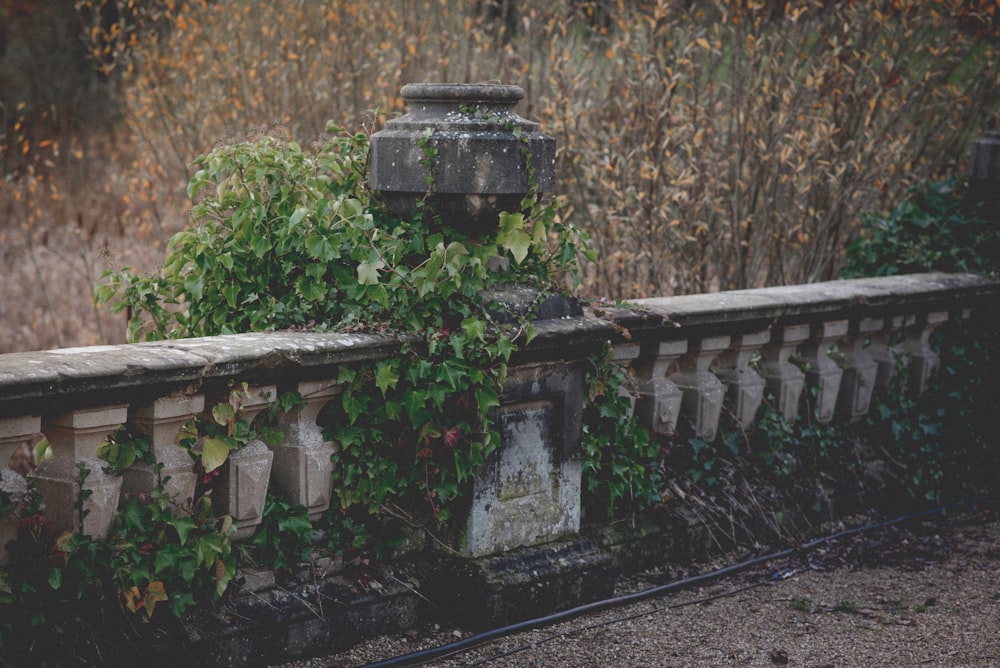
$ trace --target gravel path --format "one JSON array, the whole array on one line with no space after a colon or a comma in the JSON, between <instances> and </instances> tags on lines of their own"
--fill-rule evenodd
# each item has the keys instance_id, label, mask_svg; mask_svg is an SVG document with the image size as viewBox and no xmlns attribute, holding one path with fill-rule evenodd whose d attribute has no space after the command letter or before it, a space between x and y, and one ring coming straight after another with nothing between
<instances>
[{"instance_id":1,"label":"gravel path","mask_svg":"<svg viewBox=\"0 0 1000 668\"><path fill-rule=\"evenodd\" d=\"M1000 666L1000 519L993 513L983 513L905 528L893 527L839 541L803 556L741 573L704 586L581 617L563 623L497 640L425 665L513 667L591 667L786 666L850 668L884 666ZM471 634L461 629L429 628L396 637L379 637L340 654L286 664L281 668L344 668L358 666L448 643ZM641 590L676 578L677 572L667 568L667 573L652 571L620 582L619 593ZM745 558L735 553L691 568L689 572L705 572ZM786 579L773 579L773 571L786 569Z\"/></svg>"}]
</instances>

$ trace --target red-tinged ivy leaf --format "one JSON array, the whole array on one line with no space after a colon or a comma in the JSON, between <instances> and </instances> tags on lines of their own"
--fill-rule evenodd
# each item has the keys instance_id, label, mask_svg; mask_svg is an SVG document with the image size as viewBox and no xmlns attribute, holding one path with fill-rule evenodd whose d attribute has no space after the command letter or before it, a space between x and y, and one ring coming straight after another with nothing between
<instances>
[{"instance_id":1,"label":"red-tinged ivy leaf","mask_svg":"<svg viewBox=\"0 0 1000 668\"><path fill-rule=\"evenodd\" d=\"M224 593L229 583L232 579L234 575L234 569L228 567L222 559L218 559L215 563L216 594L221 597Z\"/></svg>"}]
</instances>

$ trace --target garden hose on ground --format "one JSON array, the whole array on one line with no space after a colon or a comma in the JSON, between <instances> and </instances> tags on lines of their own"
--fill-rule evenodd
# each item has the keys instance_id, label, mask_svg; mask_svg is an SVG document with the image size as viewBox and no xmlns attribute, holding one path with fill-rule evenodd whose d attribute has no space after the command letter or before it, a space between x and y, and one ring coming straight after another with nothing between
<instances>
[{"instance_id":1,"label":"garden hose on ground","mask_svg":"<svg viewBox=\"0 0 1000 668\"><path fill-rule=\"evenodd\" d=\"M579 616L641 601L668 593L700 585L735 574L760 564L809 552L826 543L850 536L887 527L904 522L952 510L970 501L966 500L906 514L884 521L844 530L808 541L799 545L756 557L710 572L673 581L641 591L593 602L548 615L523 621L475 634L451 643L418 651L369 664L362 668L398 668L415 666L467 650L490 641L572 619Z\"/></svg>"}]
</instances>

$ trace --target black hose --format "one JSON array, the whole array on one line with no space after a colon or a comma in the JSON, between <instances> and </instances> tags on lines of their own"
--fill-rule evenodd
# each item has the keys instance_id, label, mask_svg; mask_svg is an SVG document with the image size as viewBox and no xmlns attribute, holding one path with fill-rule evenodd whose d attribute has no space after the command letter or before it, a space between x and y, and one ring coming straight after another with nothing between
<instances>
[{"instance_id":1,"label":"black hose","mask_svg":"<svg viewBox=\"0 0 1000 668\"><path fill-rule=\"evenodd\" d=\"M432 660L444 657L499 638L568 620L587 613L595 612L644 600L667 593L703 584L742 571L759 564L810 551L830 541L950 510L967 502L963 501L902 515L892 519L845 530L809 541L800 545L757 557L707 573L688 577L644 590L582 605L545 616L523 621L475 634L452 643L422 650L369 664L362 668L400 668L408 666L417 666Z\"/></svg>"}]
</instances>

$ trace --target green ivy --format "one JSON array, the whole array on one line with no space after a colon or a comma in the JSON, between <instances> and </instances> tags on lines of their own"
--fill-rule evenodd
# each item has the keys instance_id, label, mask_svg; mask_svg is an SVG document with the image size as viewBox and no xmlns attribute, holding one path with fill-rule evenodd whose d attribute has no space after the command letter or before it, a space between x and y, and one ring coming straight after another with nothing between
<instances>
[{"instance_id":1,"label":"green ivy","mask_svg":"<svg viewBox=\"0 0 1000 668\"><path fill-rule=\"evenodd\" d=\"M276 569L285 569L310 560L314 553L314 541L316 530L309 517L308 510L301 504L295 504L280 496L273 494L267 494L261 524L255 529L246 558L256 564Z\"/></svg>"},{"instance_id":2,"label":"green ivy","mask_svg":"<svg viewBox=\"0 0 1000 668\"><path fill-rule=\"evenodd\" d=\"M129 341L296 328L403 335L399 355L376 363L340 369L341 399L325 418L329 438L337 442L331 535L342 536L345 523L358 535L359 526L375 526L388 503L414 510L416 520L435 527L451 518L451 503L467 491L473 475L500 441L489 415L498 404L511 355L535 335L530 321L501 326L489 316L498 309L483 296L490 287L512 283L550 291L575 280L577 257L592 254L583 235L559 218L555 201L542 202L533 188L518 211L504 213L494 233L473 238L440 224L425 201L411 221L389 215L365 183L369 141L364 135L337 133L314 151L271 138L219 147L199 160L187 192L193 198L192 225L170 240L167 259L159 273L109 272L96 292L97 300L130 312ZM183 440L195 446L206 475L217 468L240 439L242 426L222 403ZM433 143L426 141L425 156L432 160Z\"/></svg>"},{"instance_id":3,"label":"green ivy","mask_svg":"<svg viewBox=\"0 0 1000 668\"><path fill-rule=\"evenodd\" d=\"M981 218L975 208L965 200L966 184L957 178L938 182L931 182L912 189L907 198L885 216L868 214L863 217L861 235L848 245L846 266L842 274L846 277L880 276L929 271L962 272L995 275L1000 271L1000 227Z\"/></svg>"},{"instance_id":4,"label":"green ivy","mask_svg":"<svg viewBox=\"0 0 1000 668\"><path fill-rule=\"evenodd\" d=\"M587 359L587 382L580 453L586 494L587 511L599 516L613 517L617 514L649 508L659 502L663 482L660 464L660 444L653 439L649 431L639 425L632 412L633 399L636 393L628 371L612 362L610 343L600 355L593 355Z\"/></svg>"}]
</instances>

